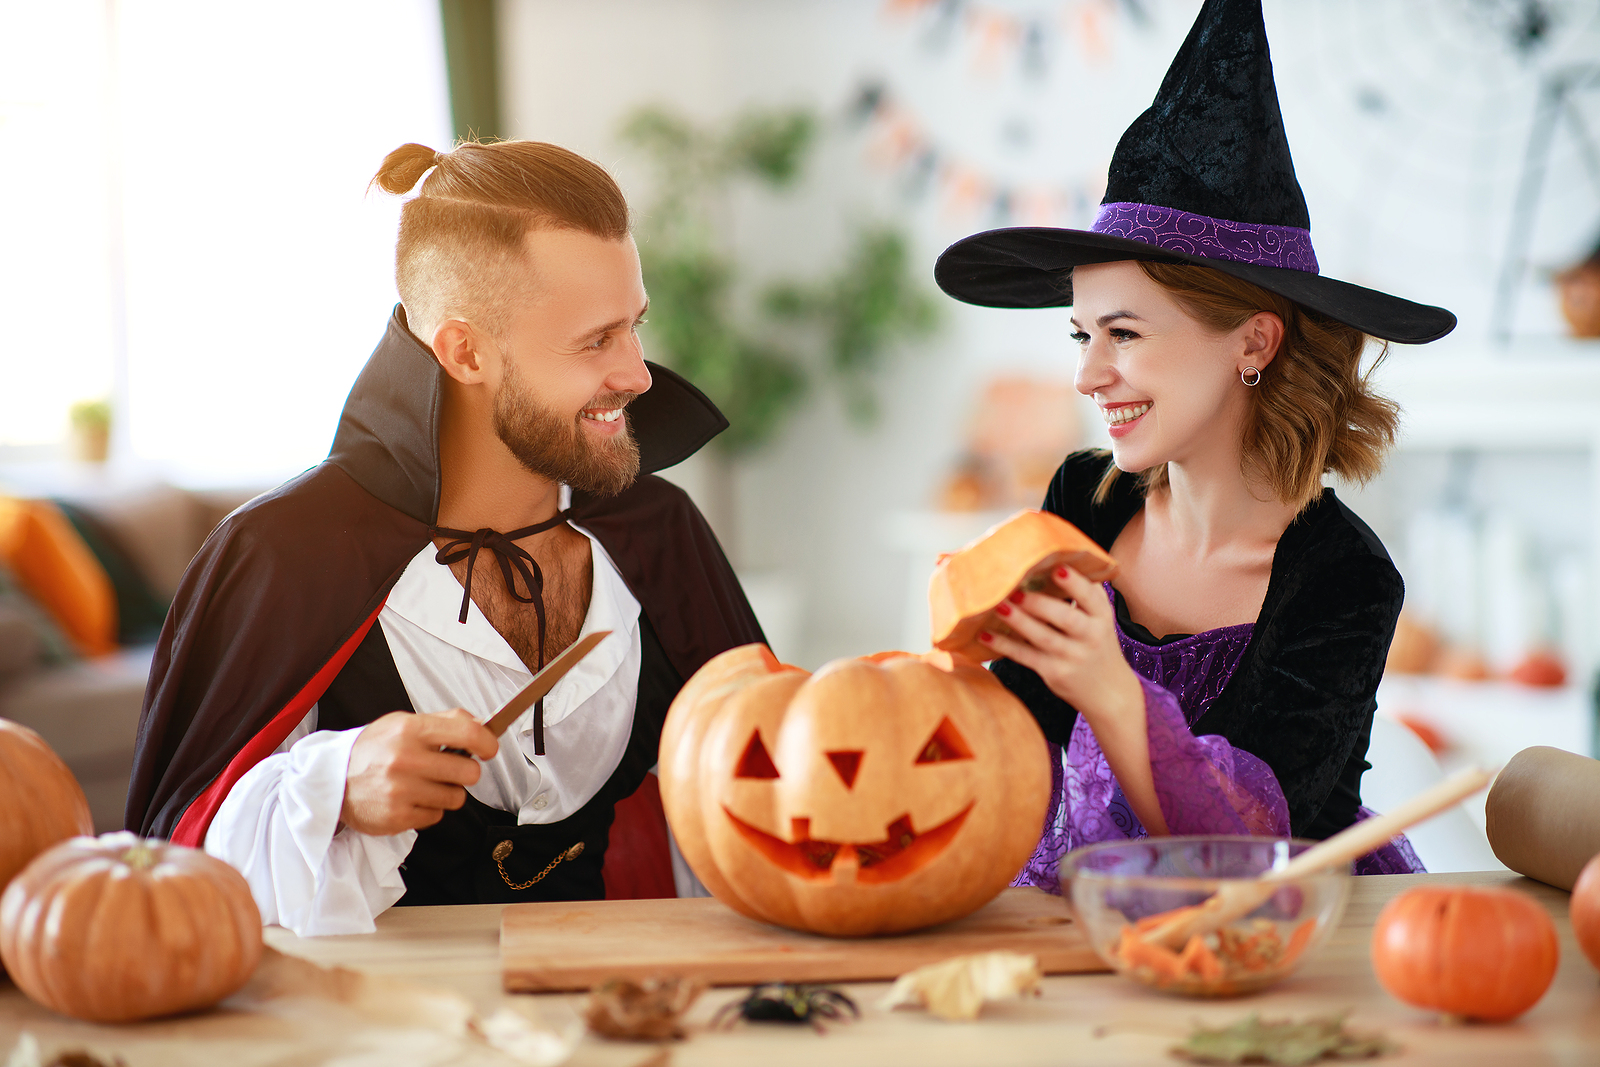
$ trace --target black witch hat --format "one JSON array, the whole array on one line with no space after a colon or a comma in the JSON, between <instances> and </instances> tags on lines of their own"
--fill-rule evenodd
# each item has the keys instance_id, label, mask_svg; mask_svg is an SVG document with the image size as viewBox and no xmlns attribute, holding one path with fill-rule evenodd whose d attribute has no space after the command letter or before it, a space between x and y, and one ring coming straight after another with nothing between
<instances>
[{"instance_id":1,"label":"black witch hat","mask_svg":"<svg viewBox=\"0 0 1600 1067\"><path fill-rule=\"evenodd\" d=\"M1457 323L1452 313L1320 275L1311 242L1309 214L1294 169L1278 103L1260 0L1207 0L1150 106L1125 132L1112 158L1105 197L1090 231L1031 226L997 229L962 239L944 252L935 266L935 279L945 292L971 304L1011 308L1067 306L1073 303L1069 269L1082 264L1138 259L1203 265L1246 280L1375 336L1396 342L1425 343L1446 335Z\"/></svg>"}]
</instances>

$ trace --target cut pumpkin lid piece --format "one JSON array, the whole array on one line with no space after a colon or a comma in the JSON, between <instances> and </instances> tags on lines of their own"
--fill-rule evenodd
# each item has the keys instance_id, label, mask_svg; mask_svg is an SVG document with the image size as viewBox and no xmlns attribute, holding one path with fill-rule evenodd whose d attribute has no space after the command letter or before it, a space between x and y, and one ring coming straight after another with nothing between
<instances>
[{"instance_id":1,"label":"cut pumpkin lid piece","mask_svg":"<svg viewBox=\"0 0 1600 1067\"><path fill-rule=\"evenodd\" d=\"M1059 588L1047 579L1055 567L1068 566L1095 582L1108 580L1117 573L1117 562L1078 528L1053 513L1027 509L1002 522L965 547L942 558L934 570L928 592L933 647L982 661L995 657L992 649L976 640L979 630L1009 632L993 609L1017 588L1039 586L1038 592L1054 592Z\"/></svg>"}]
</instances>

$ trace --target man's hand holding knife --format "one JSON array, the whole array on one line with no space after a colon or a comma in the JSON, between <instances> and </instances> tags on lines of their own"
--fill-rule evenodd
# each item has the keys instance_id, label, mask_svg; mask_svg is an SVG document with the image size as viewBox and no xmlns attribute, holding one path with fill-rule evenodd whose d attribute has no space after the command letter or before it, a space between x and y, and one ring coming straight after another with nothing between
<instances>
[{"instance_id":1,"label":"man's hand holding knife","mask_svg":"<svg viewBox=\"0 0 1600 1067\"><path fill-rule=\"evenodd\" d=\"M380 836L428 827L441 820L445 811L458 809L465 803L466 787L477 783L482 770L479 761L493 759L499 751L498 737L611 631L597 631L576 641L536 674L532 681L486 723L480 723L463 708L423 715L400 711L381 716L364 728L352 747L340 822L360 832Z\"/></svg>"}]
</instances>

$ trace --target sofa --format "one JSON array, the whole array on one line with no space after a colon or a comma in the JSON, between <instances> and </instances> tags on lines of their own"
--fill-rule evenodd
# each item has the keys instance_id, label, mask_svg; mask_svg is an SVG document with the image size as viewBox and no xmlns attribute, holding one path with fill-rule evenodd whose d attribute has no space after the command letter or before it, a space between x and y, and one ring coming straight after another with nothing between
<instances>
[{"instance_id":1,"label":"sofa","mask_svg":"<svg viewBox=\"0 0 1600 1067\"><path fill-rule=\"evenodd\" d=\"M119 618L114 647L86 649L14 573L0 592L0 716L33 729L62 757L85 790L97 833L123 828L124 808L143 693L162 616L188 563L221 519L255 494L255 490L189 491L156 481L130 486L105 480L51 495L49 507L68 518L114 586Z\"/></svg>"}]
</instances>

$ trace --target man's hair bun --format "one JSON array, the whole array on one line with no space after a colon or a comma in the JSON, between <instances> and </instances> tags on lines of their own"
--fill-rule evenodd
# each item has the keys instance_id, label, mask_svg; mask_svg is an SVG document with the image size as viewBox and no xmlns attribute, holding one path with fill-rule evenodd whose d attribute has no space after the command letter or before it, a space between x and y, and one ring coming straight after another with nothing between
<instances>
[{"instance_id":1,"label":"man's hair bun","mask_svg":"<svg viewBox=\"0 0 1600 1067\"><path fill-rule=\"evenodd\" d=\"M411 191L428 170L443 162L445 155L421 144L409 143L389 152L372 182L390 194L403 194Z\"/></svg>"},{"instance_id":2,"label":"man's hair bun","mask_svg":"<svg viewBox=\"0 0 1600 1067\"><path fill-rule=\"evenodd\" d=\"M396 285L411 328L425 339L444 317L464 315L494 336L503 328L506 311L527 288L528 232L538 228L572 229L611 241L622 241L629 233L628 205L614 180L600 166L560 146L532 141L462 142L445 154L419 144L405 144L388 154L372 183L393 194L416 192L401 205L396 251Z\"/></svg>"}]
</instances>

